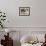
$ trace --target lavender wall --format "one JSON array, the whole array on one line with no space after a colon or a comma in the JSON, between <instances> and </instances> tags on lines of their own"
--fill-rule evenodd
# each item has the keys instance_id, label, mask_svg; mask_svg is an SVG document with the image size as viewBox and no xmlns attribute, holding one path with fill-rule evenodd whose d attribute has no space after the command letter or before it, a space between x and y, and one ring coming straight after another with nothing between
<instances>
[{"instance_id":1,"label":"lavender wall","mask_svg":"<svg viewBox=\"0 0 46 46\"><path fill-rule=\"evenodd\" d=\"M46 0L8 0L6 1L6 0L0 0L0 8L3 11L6 12L7 18L8 19L8 22L6 23L6 27L46 27L46 5L45 4L46 4ZM19 7L24 7L25 6L25 7L27 6L27 7L30 7L31 8L30 10L31 10L30 16L19 16ZM32 8L31 7L32 7ZM32 13L32 14L31 13Z\"/></svg>"},{"instance_id":2,"label":"lavender wall","mask_svg":"<svg viewBox=\"0 0 46 46\"><path fill-rule=\"evenodd\" d=\"M8 27L9 30L9 28L16 31L20 31L20 33L22 33L22 34L20 34L20 37L21 37L21 35L25 34L26 33L27 34L28 32L31 32L31 31L45 31L46 34L46 5L45 5L46 4L46 0L0 0L0 8L2 11L6 12L6 15L7 15L7 20L9 21L5 23L5 26ZM32 14L30 14L30 16L19 16L19 7L21 7L21 6L28 6L28 7L31 7L32 6L32 8L30 9ZM18 38L18 35L16 34L16 36ZM25 33L23 33L23 30ZM11 27L13 27L11 28ZM25 32L26 31L26 32Z\"/></svg>"}]
</instances>

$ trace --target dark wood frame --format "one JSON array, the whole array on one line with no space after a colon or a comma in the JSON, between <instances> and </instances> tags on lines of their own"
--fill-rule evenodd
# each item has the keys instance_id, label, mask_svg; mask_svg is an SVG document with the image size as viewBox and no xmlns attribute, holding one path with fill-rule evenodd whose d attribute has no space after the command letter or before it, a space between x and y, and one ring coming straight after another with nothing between
<instances>
[{"instance_id":1,"label":"dark wood frame","mask_svg":"<svg viewBox=\"0 0 46 46\"><path fill-rule=\"evenodd\" d=\"M30 7L19 7L19 16L30 16ZM27 15L21 15L20 12L21 8L28 8L29 10L29 14Z\"/></svg>"}]
</instances>

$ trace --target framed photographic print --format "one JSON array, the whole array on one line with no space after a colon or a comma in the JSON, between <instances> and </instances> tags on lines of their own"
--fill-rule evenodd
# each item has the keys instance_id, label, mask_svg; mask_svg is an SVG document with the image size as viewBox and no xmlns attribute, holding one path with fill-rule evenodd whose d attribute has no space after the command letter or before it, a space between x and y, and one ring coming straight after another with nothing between
<instances>
[{"instance_id":1,"label":"framed photographic print","mask_svg":"<svg viewBox=\"0 0 46 46\"><path fill-rule=\"evenodd\" d=\"M30 7L19 7L19 16L29 16L30 14Z\"/></svg>"}]
</instances>

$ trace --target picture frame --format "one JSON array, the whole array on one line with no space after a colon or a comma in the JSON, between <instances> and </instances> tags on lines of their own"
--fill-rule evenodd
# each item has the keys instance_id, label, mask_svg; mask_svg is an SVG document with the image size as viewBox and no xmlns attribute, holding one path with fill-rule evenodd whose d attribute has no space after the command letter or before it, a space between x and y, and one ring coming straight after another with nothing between
<instances>
[{"instance_id":1,"label":"picture frame","mask_svg":"<svg viewBox=\"0 0 46 46\"><path fill-rule=\"evenodd\" d=\"M19 16L30 16L30 7L19 7Z\"/></svg>"}]
</instances>

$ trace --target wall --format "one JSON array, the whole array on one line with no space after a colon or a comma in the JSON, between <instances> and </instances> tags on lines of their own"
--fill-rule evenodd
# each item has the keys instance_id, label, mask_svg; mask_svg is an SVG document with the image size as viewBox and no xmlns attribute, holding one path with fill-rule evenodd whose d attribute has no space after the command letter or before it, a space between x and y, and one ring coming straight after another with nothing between
<instances>
[{"instance_id":1,"label":"wall","mask_svg":"<svg viewBox=\"0 0 46 46\"><path fill-rule=\"evenodd\" d=\"M6 12L7 18L8 21L4 24L7 24L4 26L8 27L8 30L10 28L13 32L13 30L16 31L21 31L20 34L21 32L20 37L22 33L22 35L26 33L27 34L29 32L34 31L46 31L46 7L45 3L46 5L46 0L0 0L0 9L5 12ZM30 9L32 12L33 13L29 15L31 16L19 16L19 7L21 7L22 6L26 6L31 7L32 5L32 8ZM24 31L25 33L22 32ZM25 31L26 31L27 32L25 32ZM16 35L17 35L17 34L16 33ZM45 32L45 33L46 33L46 32Z\"/></svg>"},{"instance_id":2,"label":"wall","mask_svg":"<svg viewBox=\"0 0 46 46\"><path fill-rule=\"evenodd\" d=\"M8 27L46 27L46 7L45 3L46 5L46 0L0 0L0 8L1 10L6 12L7 17L8 21L6 25ZM31 16L19 16L19 7L20 7L24 6L27 7L25 6L30 7L32 6L31 10L32 12L33 13L29 15Z\"/></svg>"}]
</instances>

